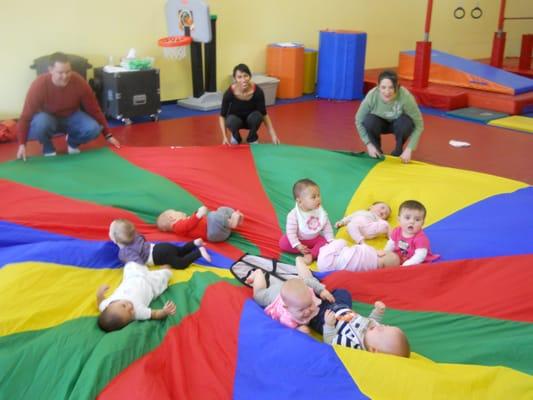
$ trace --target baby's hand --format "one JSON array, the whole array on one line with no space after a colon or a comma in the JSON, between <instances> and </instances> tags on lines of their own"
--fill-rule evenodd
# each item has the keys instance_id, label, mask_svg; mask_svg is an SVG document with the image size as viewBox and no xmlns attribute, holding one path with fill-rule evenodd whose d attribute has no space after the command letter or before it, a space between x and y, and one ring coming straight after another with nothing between
<instances>
[{"instance_id":1,"label":"baby's hand","mask_svg":"<svg viewBox=\"0 0 533 400\"><path fill-rule=\"evenodd\" d=\"M332 310L328 309L325 313L324 318L326 324L331 327L334 327L337 320L335 314Z\"/></svg>"},{"instance_id":2,"label":"baby's hand","mask_svg":"<svg viewBox=\"0 0 533 400\"><path fill-rule=\"evenodd\" d=\"M386 308L385 304L381 301L376 301L374 304L375 309L379 312L382 313L384 312Z\"/></svg>"},{"instance_id":3,"label":"baby's hand","mask_svg":"<svg viewBox=\"0 0 533 400\"><path fill-rule=\"evenodd\" d=\"M196 216L199 218L201 218L208 214L208 210L206 206L201 206L197 211Z\"/></svg>"},{"instance_id":4,"label":"baby's hand","mask_svg":"<svg viewBox=\"0 0 533 400\"><path fill-rule=\"evenodd\" d=\"M166 302L163 308L163 312L165 316L174 315L176 312L176 307L175 303L169 300L169 301Z\"/></svg>"},{"instance_id":5,"label":"baby's hand","mask_svg":"<svg viewBox=\"0 0 533 400\"><path fill-rule=\"evenodd\" d=\"M297 327L297 330L306 334L310 334L311 333L310 328L306 325L301 325Z\"/></svg>"},{"instance_id":6,"label":"baby's hand","mask_svg":"<svg viewBox=\"0 0 533 400\"><path fill-rule=\"evenodd\" d=\"M327 301L331 303L335 303L335 299L333 295L326 289L325 289L321 291L319 295L321 299Z\"/></svg>"},{"instance_id":7,"label":"baby's hand","mask_svg":"<svg viewBox=\"0 0 533 400\"><path fill-rule=\"evenodd\" d=\"M345 226L345 224L341 219L339 222L338 220L335 224L335 228L339 228Z\"/></svg>"},{"instance_id":8,"label":"baby's hand","mask_svg":"<svg viewBox=\"0 0 533 400\"><path fill-rule=\"evenodd\" d=\"M104 284L100 286L97 292L98 297L99 296L103 296L108 289L109 289L109 285L105 284Z\"/></svg>"},{"instance_id":9,"label":"baby's hand","mask_svg":"<svg viewBox=\"0 0 533 400\"><path fill-rule=\"evenodd\" d=\"M299 244L296 248L300 253L306 255L304 254L309 254L310 252L309 248L305 245L303 244Z\"/></svg>"}]
</instances>

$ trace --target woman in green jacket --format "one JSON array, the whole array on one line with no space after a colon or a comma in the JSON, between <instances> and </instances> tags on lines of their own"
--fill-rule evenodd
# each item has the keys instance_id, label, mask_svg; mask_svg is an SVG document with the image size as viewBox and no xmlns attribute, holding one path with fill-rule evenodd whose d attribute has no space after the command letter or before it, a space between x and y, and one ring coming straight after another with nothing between
<instances>
[{"instance_id":1,"label":"woman in green jacket","mask_svg":"<svg viewBox=\"0 0 533 400\"><path fill-rule=\"evenodd\" d=\"M384 71L379 75L377 87L370 90L361 104L355 116L355 123L361 139L366 146L369 156L376 158L382 156L381 139L381 134L395 134L396 145L391 155L400 157L403 162L407 163L411 160L412 152L416 147L423 129L423 121L421 113L413 96L407 89L399 86L397 74L392 71Z\"/></svg>"}]
</instances>

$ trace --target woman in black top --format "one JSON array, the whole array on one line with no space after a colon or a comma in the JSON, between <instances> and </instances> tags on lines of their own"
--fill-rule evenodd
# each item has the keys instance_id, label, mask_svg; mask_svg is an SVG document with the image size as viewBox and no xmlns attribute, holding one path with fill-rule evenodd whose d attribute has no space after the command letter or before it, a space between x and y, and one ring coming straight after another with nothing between
<instances>
[{"instance_id":1,"label":"woman in black top","mask_svg":"<svg viewBox=\"0 0 533 400\"><path fill-rule=\"evenodd\" d=\"M235 81L228 89L223 96L221 111L219 119L219 123L223 138L223 144L240 144L242 140L239 129L248 129L249 133L247 139L248 144L258 143L258 137L257 132L262 122L264 122L274 144L280 143L266 110L264 94L261 88L251 81L251 73L249 68L244 64L238 64L233 71L233 77ZM229 142L226 132L228 128L232 135Z\"/></svg>"}]
</instances>

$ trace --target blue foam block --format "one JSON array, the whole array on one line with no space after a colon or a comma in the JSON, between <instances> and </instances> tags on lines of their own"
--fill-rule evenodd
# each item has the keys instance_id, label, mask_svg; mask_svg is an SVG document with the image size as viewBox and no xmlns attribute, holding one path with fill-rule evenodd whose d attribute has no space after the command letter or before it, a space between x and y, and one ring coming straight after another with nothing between
<instances>
[{"instance_id":1,"label":"blue foam block","mask_svg":"<svg viewBox=\"0 0 533 400\"><path fill-rule=\"evenodd\" d=\"M358 32L351 33L330 31L321 31L319 38L318 69L317 78L317 97L321 98L341 100L363 99L364 72L366 45L366 33Z\"/></svg>"}]
</instances>

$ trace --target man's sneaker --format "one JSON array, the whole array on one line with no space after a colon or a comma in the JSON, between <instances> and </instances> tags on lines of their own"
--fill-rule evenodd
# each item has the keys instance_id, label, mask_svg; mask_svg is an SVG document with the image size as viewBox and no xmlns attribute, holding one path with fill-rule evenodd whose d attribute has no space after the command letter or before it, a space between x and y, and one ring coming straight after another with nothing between
<instances>
[{"instance_id":1,"label":"man's sneaker","mask_svg":"<svg viewBox=\"0 0 533 400\"><path fill-rule=\"evenodd\" d=\"M44 153L44 156L47 157L51 157L56 156L56 152L54 151L55 152Z\"/></svg>"},{"instance_id":2,"label":"man's sneaker","mask_svg":"<svg viewBox=\"0 0 533 400\"><path fill-rule=\"evenodd\" d=\"M259 142L259 140L254 140L256 141L249 142L249 144L258 144Z\"/></svg>"},{"instance_id":3,"label":"man's sneaker","mask_svg":"<svg viewBox=\"0 0 533 400\"><path fill-rule=\"evenodd\" d=\"M66 133L65 138L67 145L67 151L69 155L78 154L80 153L80 150L76 147L71 147L68 141L69 135L67 134Z\"/></svg>"},{"instance_id":4,"label":"man's sneaker","mask_svg":"<svg viewBox=\"0 0 533 400\"><path fill-rule=\"evenodd\" d=\"M67 145L67 150L69 155L79 154L80 152L79 148L75 148L70 146L71 145ZM55 153L54 154L55 156Z\"/></svg>"},{"instance_id":5,"label":"man's sneaker","mask_svg":"<svg viewBox=\"0 0 533 400\"><path fill-rule=\"evenodd\" d=\"M232 145L236 145L239 144L236 139L232 136L231 135L230 142Z\"/></svg>"}]
</instances>

